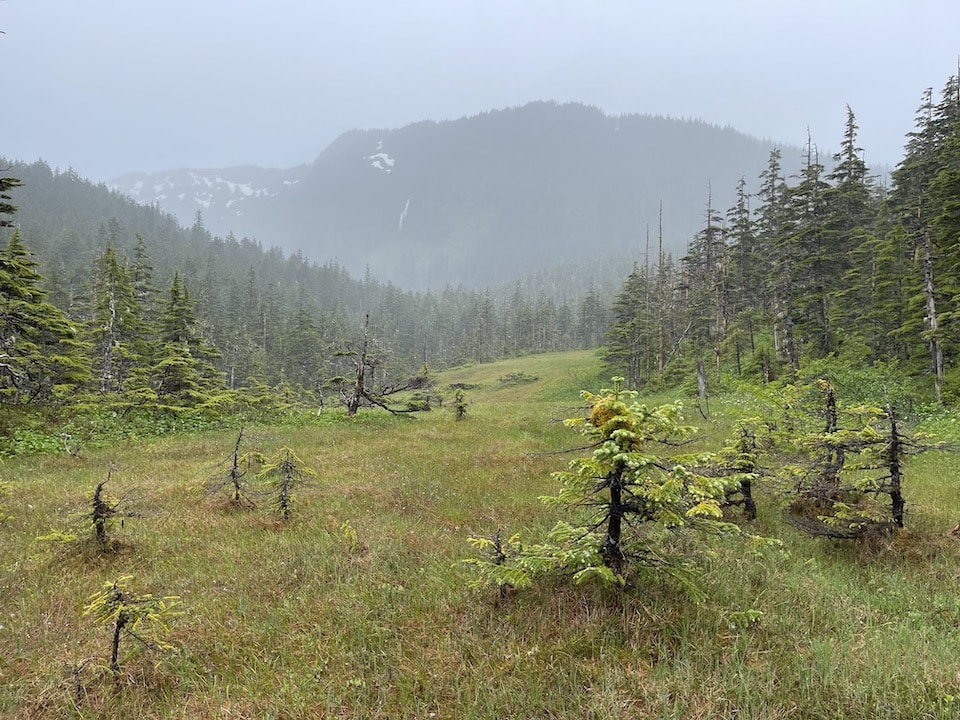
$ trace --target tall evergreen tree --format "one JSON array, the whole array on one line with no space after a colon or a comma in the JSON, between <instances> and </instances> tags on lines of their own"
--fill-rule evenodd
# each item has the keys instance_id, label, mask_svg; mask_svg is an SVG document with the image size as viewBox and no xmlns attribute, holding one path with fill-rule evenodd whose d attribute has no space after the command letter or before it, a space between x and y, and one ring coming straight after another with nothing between
<instances>
[{"instance_id":1,"label":"tall evergreen tree","mask_svg":"<svg viewBox=\"0 0 960 720\"><path fill-rule=\"evenodd\" d=\"M874 253L879 249L873 227L877 221L880 195L875 189L863 156L863 151L857 144L857 123L853 112L848 105L846 125L840 151L833 155L834 167L828 176L831 186L825 191L826 223L824 230L825 262L830 308L829 322L843 328L843 338L860 338L867 341L872 351L877 349L881 331L877 327L862 325L858 320L873 301L879 267ZM851 287L851 283L860 287L860 295Z\"/></svg>"},{"instance_id":2,"label":"tall evergreen tree","mask_svg":"<svg viewBox=\"0 0 960 720\"><path fill-rule=\"evenodd\" d=\"M923 299L907 317L902 335L911 335L926 346L929 369L934 379L934 392L938 401L942 398L946 367L953 349L949 347L951 313L943 311L946 298L955 294L952 287L955 283L949 268L957 263L949 239L933 228L933 221L942 215L950 197L949 169L955 146L952 140L960 131L960 88L955 76L946 85L941 101L934 105L931 90L925 91L921 106L917 112L914 131L909 134L904 158L893 173L894 187L892 195L895 209L909 241L916 262L912 286L918 289L915 296ZM937 176L941 178L938 191L932 190ZM947 240L947 245L941 247L941 240Z\"/></svg>"},{"instance_id":3,"label":"tall evergreen tree","mask_svg":"<svg viewBox=\"0 0 960 720\"><path fill-rule=\"evenodd\" d=\"M143 236L137 233L133 257L129 264L129 272L134 291L134 296L140 307L146 321L151 322L156 318L153 309L158 291L154 284L154 267Z\"/></svg>"},{"instance_id":4,"label":"tall evergreen tree","mask_svg":"<svg viewBox=\"0 0 960 720\"><path fill-rule=\"evenodd\" d=\"M81 387L90 376L82 342L78 337L78 331L61 310L46 300L47 293L41 287L42 277L37 270L37 263L33 255L23 244L19 230L15 230L7 246L0 254L0 400L13 404L38 403L64 397Z\"/></svg>"},{"instance_id":5,"label":"tall evergreen tree","mask_svg":"<svg viewBox=\"0 0 960 720\"><path fill-rule=\"evenodd\" d=\"M534 332L533 351L538 352L545 352L557 349L559 332L557 309L553 298L545 294L541 294L538 298L534 312Z\"/></svg>"},{"instance_id":6,"label":"tall evergreen tree","mask_svg":"<svg viewBox=\"0 0 960 720\"><path fill-rule=\"evenodd\" d=\"M285 351L283 361L283 372L284 380L297 384L309 390L316 390L321 384L322 351L319 331L316 320L306 307L307 301L305 292L301 289L293 316L289 321L284 342Z\"/></svg>"},{"instance_id":7,"label":"tall evergreen tree","mask_svg":"<svg viewBox=\"0 0 960 720\"><path fill-rule=\"evenodd\" d=\"M913 260L902 226L891 221L888 201L881 200L870 229L858 232L857 242L850 252L849 267L842 280L841 287L834 295L835 318L842 328L853 353L857 353L857 343L862 345L868 361L893 358L904 359L908 358L907 347L902 338L906 314L909 303L908 280Z\"/></svg>"},{"instance_id":8,"label":"tall evergreen tree","mask_svg":"<svg viewBox=\"0 0 960 720\"><path fill-rule=\"evenodd\" d=\"M635 265L626 279L622 288L615 298L611 310L612 320L607 339L607 345L604 361L608 368L625 373L624 378L630 388L641 388L655 366L656 330L654 318L644 300L649 297L648 286L649 282L645 269Z\"/></svg>"},{"instance_id":9,"label":"tall evergreen tree","mask_svg":"<svg viewBox=\"0 0 960 720\"><path fill-rule=\"evenodd\" d=\"M598 347L602 343L607 325L607 311L597 290L591 285L581 299L577 312L576 321L576 346L583 349Z\"/></svg>"},{"instance_id":10,"label":"tall evergreen tree","mask_svg":"<svg viewBox=\"0 0 960 720\"><path fill-rule=\"evenodd\" d=\"M705 212L706 226L694 237L682 262L685 314L689 328L686 336L701 362L705 361L705 355L709 353L719 369L720 359L720 347L729 325L730 298L727 265L728 261L726 235L720 214L713 206L711 190Z\"/></svg>"},{"instance_id":11,"label":"tall evergreen tree","mask_svg":"<svg viewBox=\"0 0 960 720\"><path fill-rule=\"evenodd\" d=\"M849 236L856 228L869 228L876 214L875 194L873 190L873 180L869 175L862 148L857 145L857 133L859 129L852 109L847 105L847 117L840 151L833 155L834 167L827 177L832 187L826 191L825 201L827 205L830 259L835 262L841 261L846 250L850 248ZM836 270L831 274L836 277L843 273Z\"/></svg>"},{"instance_id":12,"label":"tall evergreen tree","mask_svg":"<svg viewBox=\"0 0 960 720\"><path fill-rule=\"evenodd\" d=\"M805 155L798 183L790 189L791 228L782 240L792 257L790 265L792 276L789 280L792 286L794 303L797 310L795 330L807 349L816 356L823 357L833 349L833 334L829 325L828 294L832 287L834 276L830 266L836 261L830 251L827 234L827 218L826 195L829 186L824 177L824 168L819 159L819 153L809 136Z\"/></svg>"},{"instance_id":13,"label":"tall evergreen tree","mask_svg":"<svg viewBox=\"0 0 960 720\"><path fill-rule=\"evenodd\" d=\"M751 214L750 197L746 190L746 179L741 177L737 185L735 205L727 211L727 232L729 248L729 274L731 326L728 339L732 345L738 375L742 367L742 357L745 352L756 353L756 334L770 311L769 296L763 291L767 260L759 251L756 229L756 223Z\"/></svg>"},{"instance_id":14,"label":"tall evergreen tree","mask_svg":"<svg viewBox=\"0 0 960 720\"><path fill-rule=\"evenodd\" d=\"M0 228L9 227L13 227L14 222L10 219L1 216L6 215L11 215L16 212L17 207L9 202L12 198L9 191L22 185L22 183L19 179L10 177L0 177Z\"/></svg>"},{"instance_id":15,"label":"tall evergreen tree","mask_svg":"<svg viewBox=\"0 0 960 720\"><path fill-rule=\"evenodd\" d=\"M89 335L92 348L94 374L97 380L99 393L122 392L126 381L134 367L143 360L147 347L141 310L127 265L118 257L114 247L108 245L96 262L94 276L92 319Z\"/></svg>"},{"instance_id":16,"label":"tall evergreen tree","mask_svg":"<svg viewBox=\"0 0 960 720\"><path fill-rule=\"evenodd\" d=\"M756 212L757 247L760 254L768 259L765 287L772 300L774 316L772 328L774 349L778 359L783 359L795 370L799 370L800 358L795 336L795 321L796 313L794 280L796 256L791 234L788 202L790 193L781 168L781 152L776 147L770 154L767 167L761 175L761 184L758 192L759 206Z\"/></svg>"},{"instance_id":17,"label":"tall evergreen tree","mask_svg":"<svg viewBox=\"0 0 960 720\"><path fill-rule=\"evenodd\" d=\"M224 387L223 376L212 366L212 361L221 357L220 353L198 333L196 315L186 287L182 281L179 273L175 273L169 293L169 298L161 314L159 330L159 347L157 359L152 370L152 385L161 403L173 407L196 407L210 402L214 394Z\"/></svg>"}]
</instances>

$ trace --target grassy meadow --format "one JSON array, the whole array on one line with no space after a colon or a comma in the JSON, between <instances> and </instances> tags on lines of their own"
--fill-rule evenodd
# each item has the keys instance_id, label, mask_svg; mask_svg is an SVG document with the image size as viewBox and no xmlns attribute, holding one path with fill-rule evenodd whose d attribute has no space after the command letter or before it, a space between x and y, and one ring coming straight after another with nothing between
<instances>
[{"instance_id":1,"label":"grassy meadow","mask_svg":"<svg viewBox=\"0 0 960 720\"><path fill-rule=\"evenodd\" d=\"M0 718L320 718L449 719L472 718L960 718L960 540L948 532L960 522L960 454L928 453L906 466L907 529L895 537L859 544L810 539L784 524L772 490L758 490L759 516L750 531L782 539L784 546L757 554L740 542L716 540L703 564L708 600L698 606L664 586L617 592L548 582L501 600L495 591L468 587L475 574L460 561L474 553L466 538L502 529L536 540L558 519L537 497L557 490L550 473L564 468L583 439L559 420L582 413L579 391L606 385L594 353L540 355L441 373L440 388L466 383L467 415L456 422L448 388L445 406L411 420L368 409L355 418L290 427L246 427L243 448L271 455L287 446L318 474L295 492L292 519L280 523L264 496L253 510L231 506L226 492L207 494L207 482L228 472L236 429L132 442L102 450L7 459L0 467L8 518L0 528ZM124 640L118 677L108 671L111 629L82 615L88 597L122 575L137 592L180 596L182 614L171 619L168 638L177 652L157 655ZM35 538L67 525L69 515L110 472L109 494L135 496L143 517L125 519L116 553L70 553ZM746 401L731 395L712 399L699 444L718 447ZM949 433L953 418L944 415L935 427ZM701 420L690 403L689 422Z\"/></svg>"}]
</instances>

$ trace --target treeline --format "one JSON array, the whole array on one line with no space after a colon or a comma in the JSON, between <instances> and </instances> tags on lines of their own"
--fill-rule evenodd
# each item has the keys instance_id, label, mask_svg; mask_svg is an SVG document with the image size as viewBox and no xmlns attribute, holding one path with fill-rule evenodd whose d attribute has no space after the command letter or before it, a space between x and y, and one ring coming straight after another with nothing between
<instances>
[{"instance_id":1,"label":"treeline","mask_svg":"<svg viewBox=\"0 0 960 720\"><path fill-rule=\"evenodd\" d=\"M857 142L857 122L849 107L841 145L828 172L812 140L808 141L800 173L788 179L781 170L781 152L773 150L755 193L748 193L746 179L739 182L735 204L724 212L707 202L704 226L688 244L686 255L678 261L664 253L632 271L615 300L607 361L637 388L653 380L699 377L702 393L705 380L726 373L767 381L781 374L796 374L805 362L835 357L861 367L881 362L896 366L906 375L929 378L930 395L939 402L958 393L956 358L960 347L960 284L960 85L956 76L950 78L936 101L931 90L925 92L901 162L893 172L889 186L870 175Z\"/></svg>"},{"instance_id":2,"label":"treeline","mask_svg":"<svg viewBox=\"0 0 960 720\"><path fill-rule=\"evenodd\" d=\"M785 176L780 149L773 150L753 194L741 178L732 207L721 211L708 197L704 226L690 241L685 256L675 260L652 235L645 261L636 264L618 293L581 268L530 275L527 281L481 290L406 291L371 276L355 279L333 260L321 265L246 238L211 236L199 211L191 228L181 228L172 216L40 163L6 164L1 195L7 247L0 258L0 399L9 404L40 404L108 395L178 407L202 405L229 392L264 388L295 395L317 395L332 378L350 377L360 339L369 344L370 377L384 386L433 368L540 352L607 345L607 363L633 387L697 377L701 386L725 373L762 380L798 372L805 361L837 357L861 366L882 362L914 377L929 377L932 397L941 402L955 394L955 358L960 348L957 319L960 257L960 87L952 76L937 99L927 90L901 160L888 184L871 175L858 145L856 117L849 110L839 151L825 162L810 139L797 175ZM608 266L598 277L618 277Z\"/></svg>"},{"instance_id":3,"label":"treeline","mask_svg":"<svg viewBox=\"0 0 960 720\"><path fill-rule=\"evenodd\" d=\"M192 228L183 228L158 208L140 206L102 186L94 186L69 171L61 174L40 163L7 166L3 189L7 247L0 258L2 290L0 396L8 404L40 405L77 399L83 392L177 407L201 406L231 390L268 388L296 394L316 395L330 379L350 375L350 349L357 344L367 315L379 382L457 363L487 361L525 353L595 346L601 342L608 312L600 289L566 289L548 279L481 291L449 287L439 292L407 292L369 276L356 280L334 261L321 265L247 239L211 237L199 212Z\"/></svg>"}]
</instances>

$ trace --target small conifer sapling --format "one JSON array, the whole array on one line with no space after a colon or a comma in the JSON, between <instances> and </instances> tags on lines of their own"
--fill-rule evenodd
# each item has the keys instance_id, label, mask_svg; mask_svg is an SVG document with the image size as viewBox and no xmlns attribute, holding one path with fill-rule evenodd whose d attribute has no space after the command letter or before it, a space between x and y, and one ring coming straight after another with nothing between
<instances>
[{"instance_id":1,"label":"small conifer sapling","mask_svg":"<svg viewBox=\"0 0 960 720\"><path fill-rule=\"evenodd\" d=\"M138 642L142 648L154 651L168 651L174 648L165 638L169 633L169 622L171 618L182 613L176 609L180 601L178 596L157 597L151 594L137 594L129 590L127 586L132 576L126 576L104 583L102 590L89 597L83 611L84 616L111 628L110 658L108 667L115 676L120 672L120 650L123 639L128 637Z\"/></svg>"},{"instance_id":2,"label":"small conifer sapling","mask_svg":"<svg viewBox=\"0 0 960 720\"><path fill-rule=\"evenodd\" d=\"M577 583L592 580L617 586L638 585L642 579L672 579L695 598L703 597L697 581L696 542L687 553L674 551L670 537L683 530L710 533L738 533L738 528L722 520L721 505L731 485L730 478L697 470L714 462L711 453L679 454L676 447L695 430L684 424L679 403L652 408L635 402L636 392L622 390L623 378L614 378L614 388L581 394L591 407L589 417L566 420L590 440L591 455L573 460L566 471L553 473L562 486L558 495L541 498L546 504L567 510L570 518L559 521L542 544L524 544L514 535L507 544L494 540L470 540L488 556L471 562L478 567L482 580L500 587L529 585L535 577L548 573L570 575Z\"/></svg>"},{"instance_id":3,"label":"small conifer sapling","mask_svg":"<svg viewBox=\"0 0 960 720\"><path fill-rule=\"evenodd\" d=\"M310 468L289 448L282 448L273 461L266 464L259 474L260 478L266 480L272 488L274 495L273 499L274 505L282 520L288 520L292 512L294 490L309 479L317 474Z\"/></svg>"},{"instance_id":4,"label":"small conifer sapling","mask_svg":"<svg viewBox=\"0 0 960 720\"><path fill-rule=\"evenodd\" d=\"M257 452L245 453L241 454L240 449L245 429L241 428L235 443L230 459L230 464L226 473L214 477L207 484L207 492L211 494L220 492L224 487L229 490L231 503L238 507L254 507L255 503L250 498L250 494L245 478L251 464L262 461L262 455Z\"/></svg>"},{"instance_id":5,"label":"small conifer sapling","mask_svg":"<svg viewBox=\"0 0 960 720\"><path fill-rule=\"evenodd\" d=\"M87 504L86 509L73 515L73 526L67 530L56 530L47 535L38 537L39 540L59 542L64 545L77 547L82 550L92 543L97 552L104 553L114 551L117 545L116 528L118 524L122 527L125 519L142 517L142 513L135 508L134 493L130 492L118 498L110 496L105 489L106 484L111 480L113 467L108 472L107 478L98 483Z\"/></svg>"}]
</instances>

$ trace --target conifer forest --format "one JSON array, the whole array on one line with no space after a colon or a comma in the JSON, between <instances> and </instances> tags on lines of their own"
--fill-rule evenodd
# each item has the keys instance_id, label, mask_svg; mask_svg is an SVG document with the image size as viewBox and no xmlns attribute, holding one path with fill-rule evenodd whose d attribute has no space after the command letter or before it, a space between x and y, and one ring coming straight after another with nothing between
<instances>
[{"instance_id":1,"label":"conifer forest","mask_svg":"<svg viewBox=\"0 0 960 720\"><path fill-rule=\"evenodd\" d=\"M7 406L70 406L91 400L161 406L169 410L207 408L267 389L310 402L351 371L350 353L367 333L378 383L395 384L421 371L550 351L602 347L607 365L633 388L675 382L700 363L719 381L726 376L761 382L800 371L804 363L839 357L853 364L895 366L934 402L947 402L956 394L956 256L960 92L955 76L938 93L925 92L899 165L887 176L878 176L864 163L855 114L849 109L836 154L823 158L813 137L803 149L799 173L785 177L780 148L773 149L761 177L740 179L733 207L720 208L705 196L702 228L681 251L664 246L663 218L638 235L637 257L620 261L584 256L583 267L531 267L522 281L475 291L454 287L412 293L368 275L356 280L334 262L319 264L245 238L210 236L198 211L193 227L183 228L155 207L141 207L69 173L53 172L45 164L5 165L3 213L5 229L2 397ZM19 194L27 194L29 206L16 213Z\"/></svg>"}]
</instances>

